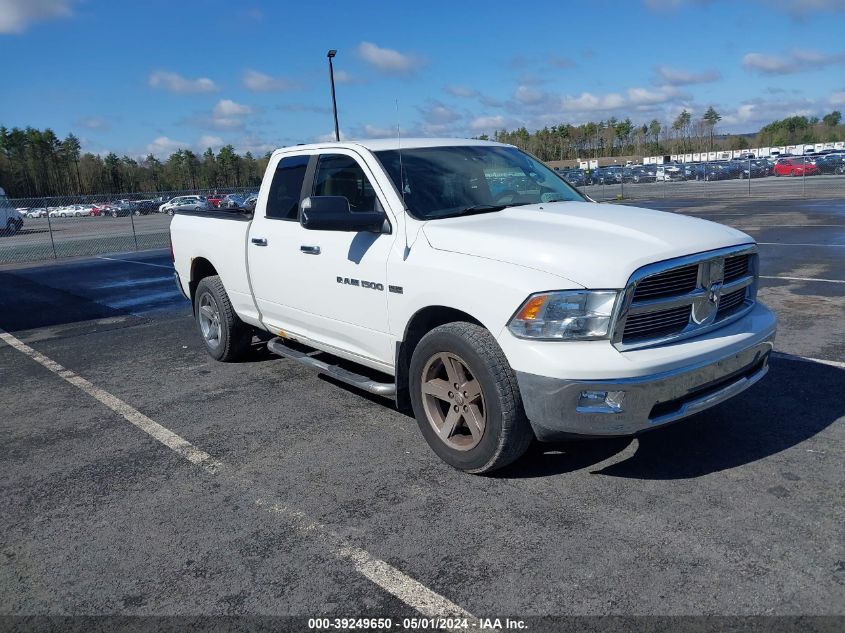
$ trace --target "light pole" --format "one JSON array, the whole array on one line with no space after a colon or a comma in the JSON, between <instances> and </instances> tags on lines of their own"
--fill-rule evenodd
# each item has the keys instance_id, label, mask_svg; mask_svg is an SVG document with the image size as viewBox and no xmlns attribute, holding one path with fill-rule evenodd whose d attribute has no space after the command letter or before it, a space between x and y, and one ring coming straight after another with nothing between
<instances>
[{"instance_id":1,"label":"light pole","mask_svg":"<svg viewBox=\"0 0 845 633\"><path fill-rule=\"evenodd\" d=\"M333 109L335 132L336 141L340 141L338 118L336 101L334 80L332 59L336 56L337 52L336 50L329 50L327 54L329 65L330 80Z\"/></svg>"}]
</instances>

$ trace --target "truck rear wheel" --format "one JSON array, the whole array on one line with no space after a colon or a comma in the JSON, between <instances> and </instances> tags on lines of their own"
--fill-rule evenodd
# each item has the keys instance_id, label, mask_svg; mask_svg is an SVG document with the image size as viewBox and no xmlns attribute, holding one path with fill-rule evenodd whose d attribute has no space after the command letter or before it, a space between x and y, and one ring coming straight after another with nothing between
<instances>
[{"instance_id":1,"label":"truck rear wheel","mask_svg":"<svg viewBox=\"0 0 845 633\"><path fill-rule=\"evenodd\" d=\"M493 471L509 464L524 454L533 439L533 434L524 411L515 376L501 349L488 331L478 325L462 322L446 324L433 329L422 338L413 353L409 373L411 402L420 430L431 448L443 461L462 471L479 474Z\"/></svg>"},{"instance_id":2,"label":"truck rear wheel","mask_svg":"<svg viewBox=\"0 0 845 633\"><path fill-rule=\"evenodd\" d=\"M199 283L194 298L194 312L200 334L208 353L217 360L224 362L236 361L242 358L248 350L252 339L252 329L240 320L233 308L219 276L215 275L203 278Z\"/></svg>"}]
</instances>

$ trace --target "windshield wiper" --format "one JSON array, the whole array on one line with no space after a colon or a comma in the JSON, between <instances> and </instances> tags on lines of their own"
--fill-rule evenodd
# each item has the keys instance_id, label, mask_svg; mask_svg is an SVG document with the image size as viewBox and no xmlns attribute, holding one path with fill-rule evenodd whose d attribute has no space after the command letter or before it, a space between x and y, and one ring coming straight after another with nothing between
<instances>
[{"instance_id":1,"label":"windshield wiper","mask_svg":"<svg viewBox=\"0 0 845 633\"><path fill-rule=\"evenodd\" d=\"M467 215L476 213L493 212L500 211L512 205L502 204L495 205L485 204L478 204L463 209L455 213L456 216Z\"/></svg>"},{"instance_id":2,"label":"windshield wiper","mask_svg":"<svg viewBox=\"0 0 845 633\"><path fill-rule=\"evenodd\" d=\"M507 208L522 206L535 203L527 202L515 202L517 203L499 204L479 204L468 207L444 217L455 217L480 213L495 212L503 210Z\"/></svg>"}]
</instances>

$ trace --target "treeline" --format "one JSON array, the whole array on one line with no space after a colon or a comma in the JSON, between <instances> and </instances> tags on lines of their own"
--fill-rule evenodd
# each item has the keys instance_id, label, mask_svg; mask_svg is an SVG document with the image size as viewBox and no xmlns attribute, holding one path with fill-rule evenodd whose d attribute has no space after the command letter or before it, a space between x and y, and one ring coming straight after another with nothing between
<instances>
[{"instance_id":1,"label":"treeline","mask_svg":"<svg viewBox=\"0 0 845 633\"><path fill-rule=\"evenodd\" d=\"M717 129L722 117L712 106L697 120L686 110L682 111L670 125L665 125L654 119L647 123L635 124L628 118L621 120L614 118L578 125L564 124L544 128L531 133L524 127L511 131L502 129L494 134L494 140L515 145L547 161L634 155L641 156L723 150L743 149L754 146L784 145L840 141L845 140L845 128L840 111L834 111L821 118L796 116L772 122L764 127L755 135L718 135Z\"/></svg>"},{"instance_id":2,"label":"treeline","mask_svg":"<svg viewBox=\"0 0 845 633\"><path fill-rule=\"evenodd\" d=\"M81 151L79 139L72 133L62 140L49 128L42 131L31 127L25 129L0 127L0 185L10 197L39 197L76 194L83 195L110 193L123 193L259 186L270 154L257 158L248 152L239 156L231 145L224 146L215 154L210 147L201 156L190 150L179 149L163 161L150 154L142 160L110 153L103 157Z\"/></svg>"},{"instance_id":3,"label":"treeline","mask_svg":"<svg viewBox=\"0 0 845 633\"><path fill-rule=\"evenodd\" d=\"M210 148L200 155L182 148L163 161L150 154L142 160L110 153L103 157L81 151L79 139L72 133L61 139L50 129L0 127L0 184L10 197L38 197L75 194L84 195L259 186L270 153L256 159L251 153L237 154L232 145L226 145L216 153ZM655 119L641 124L614 118L579 125L561 124L530 132L524 126L513 131L501 130L494 134L495 140L515 145L547 161L564 159L655 155L835 141L845 140L845 130L839 110L821 117L793 116L767 124L756 135L718 135L717 128L721 116L712 106L697 120L686 109L668 126Z\"/></svg>"}]
</instances>

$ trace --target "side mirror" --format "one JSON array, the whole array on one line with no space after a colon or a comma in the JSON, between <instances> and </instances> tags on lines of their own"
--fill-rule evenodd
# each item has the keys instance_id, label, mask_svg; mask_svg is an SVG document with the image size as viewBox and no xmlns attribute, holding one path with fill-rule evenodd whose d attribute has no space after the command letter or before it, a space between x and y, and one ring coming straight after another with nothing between
<instances>
[{"instance_id":1,"label":"side mirror","mask_svg":"<svg viewBox=\"0 0 845 633\"><path fill-rule=\"evenodd\" d=\"M300 223L303 228L310 230L345 231L352 232L381 232L384 224L385 218L384 214L378 211L358 212L351 212L347 198L340 196L310 196L301 201Z\"/></svg>"}]
</instances>

